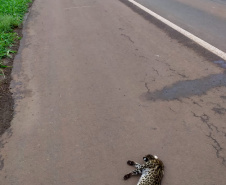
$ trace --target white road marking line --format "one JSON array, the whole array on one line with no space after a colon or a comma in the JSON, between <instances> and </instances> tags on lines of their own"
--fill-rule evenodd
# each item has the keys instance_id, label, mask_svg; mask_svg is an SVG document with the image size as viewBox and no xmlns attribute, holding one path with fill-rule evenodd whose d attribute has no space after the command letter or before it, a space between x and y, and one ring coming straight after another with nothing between
<instances>
[{"instance_id":1,"label":"white road marking line","mask_svg":"<svg viewBox=\"0 0 226 185\"><path fill-rule=\"evenodd\" d=\"M133 0L127 0L130 2L146 12L154 17L167 25L192 40L206 49L211 52L225 60L226 60L226 53L217 48L201 39L187 31L173 23L159 15L152 11L140 4Z\"/></svg>"}]
</instances>

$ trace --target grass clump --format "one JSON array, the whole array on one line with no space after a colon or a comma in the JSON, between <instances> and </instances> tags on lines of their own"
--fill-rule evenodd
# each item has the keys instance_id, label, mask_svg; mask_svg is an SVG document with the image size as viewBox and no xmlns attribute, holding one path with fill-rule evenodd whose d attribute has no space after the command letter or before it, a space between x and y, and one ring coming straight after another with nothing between
<instances>
[{"instance_id":1,"label":"grass clump","mask_svg":"<svg viewBox=\"0 0 226 185\"><path fill-rule=\"evenodd\" d=\"M5 58L6 57L11 57L11 53L15 53L16 52L10 49L12 47L16 40L20 39L20 37L12 30L22 24L23 18L25 13L27 12L28 6L31 1L32 0L0 0L0 68L4 68L2 64L1 59Z\"/></svg>"},{"instance_id":2,"label":"grass clump","mask_svg":"<svg viewBox=\"0 0 226 185\"><path fill-rule=\"evenodd\" d=\"M10 53L14 53L16 52L10 49L13 45L13 44L15 41L16 40L20 39L20 38L16 33L12 32L13 33L7 33L3 32L1 33L0 34L0 59L5 58L3 57L8 57L12 58L11 57Z\"/></svg>"},{"instance_id":3,"label":"grass clump","mask_svg":"<svg viewBox=\"0 0 226 185\"><path fill-rule=\"evenodd\" d=\"M12 30L12 29L20 25L20 21L12 16L10 15L0 15L0 33L7 32L13 31Z\"/></svg>"}]
</instances>

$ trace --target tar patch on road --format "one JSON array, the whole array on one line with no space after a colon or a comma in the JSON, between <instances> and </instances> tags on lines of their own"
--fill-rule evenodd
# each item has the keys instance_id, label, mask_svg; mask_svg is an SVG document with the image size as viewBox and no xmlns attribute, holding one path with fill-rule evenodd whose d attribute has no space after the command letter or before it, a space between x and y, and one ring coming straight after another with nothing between
<instances>
[{"instance_id":1,"label":"tar patch on road","mask_svg":"<svg viewBox=\"0 0 226 185\"><path fill-rule=\"evenodd\" d=\"M206 92L214 88L219 87L226 86L226 73L221 73L223 74L214 74L200 79L190 80L180 81L175 83L170 86L167 86L160 90L155 90L157 91L150 92L150 90L144 94L145 99L154 101L159 100L163 100L167 101L174 100L182 98L186 98L197 95L200 96L206 94Z\"/></svg>"}]
</instances>

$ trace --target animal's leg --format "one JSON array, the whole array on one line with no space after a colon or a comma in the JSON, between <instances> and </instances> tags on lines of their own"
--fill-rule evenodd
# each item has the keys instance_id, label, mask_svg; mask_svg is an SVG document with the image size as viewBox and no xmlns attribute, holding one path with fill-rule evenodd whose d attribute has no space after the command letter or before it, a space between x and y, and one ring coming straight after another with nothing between
<instances>
[{"instance_id":1,"label":"animal's leg","mask_svg":"<svg viewBox=\"0 0 226 185\"><path fill-rule=\"evenodd\" d=\"M130 178L132 176L137 175L142 173L142 172L141 168L138 168L129 173L124 176L124 180L126 180Z\"/></svg>"},{"instance_id":2,"label":"animal's leg","mask_svg":"<svg viewBox=\"0 0 226 185\"><path fill-rule=\"evenodd\" d=\"M140 168L142 166L140 164L133 161L129 161L131 160L127 161L127 164L131 166L133 166L137 168Z\"/></svg>"}]
</instances>

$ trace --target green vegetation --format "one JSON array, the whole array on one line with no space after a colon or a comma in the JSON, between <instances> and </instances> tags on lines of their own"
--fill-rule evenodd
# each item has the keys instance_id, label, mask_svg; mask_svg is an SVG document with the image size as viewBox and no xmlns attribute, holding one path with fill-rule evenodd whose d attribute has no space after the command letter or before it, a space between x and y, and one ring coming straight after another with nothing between
<instances>
[{"instance_id":1,"label":"green vegetation","mask_svg":"<svg viewBox=\"0 0 226 185\"><path fill-rule=\"evenodd\" d=\"M1 59L5 58L6 57L11 57L11 53L15 53L16 52L10 49L12 47L16 40L20 39L20 37L12 30L17 27L22 23L24 15L27 12L28 6L31 1L32 0L0 0L0 68L4 68L9 67L2 64ZM0 74L1 72L3 70L0 70Z\"/></svg>"}]
</instances>

